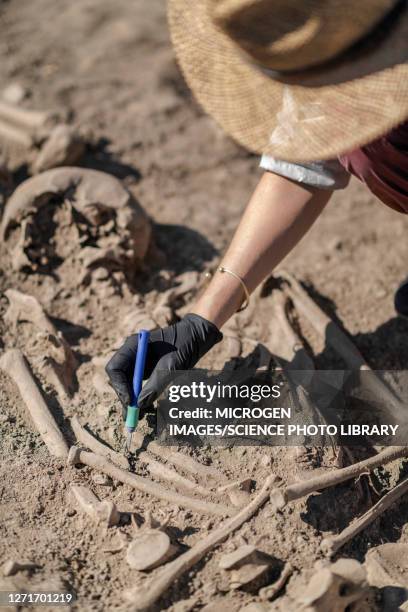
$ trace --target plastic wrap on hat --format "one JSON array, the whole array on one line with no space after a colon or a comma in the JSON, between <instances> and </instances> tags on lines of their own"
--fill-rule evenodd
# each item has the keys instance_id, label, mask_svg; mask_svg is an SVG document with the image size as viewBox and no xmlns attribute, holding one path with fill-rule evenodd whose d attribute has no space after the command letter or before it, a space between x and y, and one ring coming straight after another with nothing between
<instances>
[{"instance_id":1,"label":"plastic wrap on hat","mask_svg":"<svg viewBox=\"0 0 408 612\"><path fill-rule=\"evenodd\" d=\"M301 142L303 126L310 132L310 125L312 122L316 124L324 119L324 105L315 100L308 102L302 101L302 103L298 102L293 91L290 87L285 86L283 90L281 109L276 113L276 120L277 124L271 133L270 140L270 145L278 145L290 141Z\"/></svg>"}]
</instances>

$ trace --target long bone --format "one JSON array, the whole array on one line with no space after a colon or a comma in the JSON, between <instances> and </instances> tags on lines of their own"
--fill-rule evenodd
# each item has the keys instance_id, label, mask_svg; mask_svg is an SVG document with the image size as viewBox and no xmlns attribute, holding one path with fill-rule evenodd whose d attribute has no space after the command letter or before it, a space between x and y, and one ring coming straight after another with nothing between
<instances>
[{"instance_id":1,"label":"long bone","mask_svg":"<svg viewBox=\"0 0 408 612\"><path fill-rule=\"evenodd\" d=\"M17 386L24 402L34 423L51 454L57 457L67 457L68 453L68 447L63 436L56 423L33 377L23 353L18 349L11 349L3 354L0 360L0 368L7 374L8 374Z\"/></svg>"},{"instance_id":2,"label":"long bone","mask_svg":"<svg viewBox=\"0 0 408 612\"><path fill-rule=\"evenodd\" d=\"M340 533L336 535L324 538L321 543L321 549L327 556L331 557L342 547L352 539L360 532L374 521L392 505L408 492L408 478L407 478L384 495L376 504L360 517L353 522Z\"/></svg>"},{"instance_id":3,"label":"long bone","mask_svg":"<svg viewBox=\"0 0 408 612\"><path fill-rule=\"evenodd\" d=\"M354 344L340 327L327 315L307 293L295 277L285 271L279 271L279 276L285 280L284 291L290 296L298 311L304 315L322 338L331 345L343 359L351 370L360 370L370 372L370 389L375 397L380 397L392 410L396 419L405 419L405 408L399 399L393 392L375 373L366 362L364 358Z\"/></svg>"},{"instance_id":4,"label":"long bone","mask_svg":"<svg viewBox=\"0 0 408 612\"><path fill-rule=\"evenodd\" d=\"M141 587L127 591L126 598L133 603L131 607L133 612L139 612L150 609L163 595L168 588L181 576L189 570L213 549L226 539L229 535L254 516L257 512L267 501L273 484L276 479L275 475L270 475L266 480L261 490L251 502L234 516L222 524L190 549L168 564L156 575L149 581Z\"/></svg>"},{"instance_id":5,"label":"long bone","mask_svg":"<svg viewBox=\"0 0 408 612\"><path fill-rule=\"evenodd\" d=\"M210 514L220 516L227 516L234 513L234 509L218 503L214 503L189 497L167 489L140 476L126 471L118 467L105 458L97 454L85 451L74 445L69 451L68 464L73 465L81 463L104 473L113 478L138 490L173 504L187 508L203 514Z\"/></svg>"},{"instance_id":6,"label":"long bone","mask_svg":"<svg viewBox=\"0 0 408 612\"><path fill-rule=\"evenodd\" d=\"M302 482L292 484L283 489L275 489L271 494L271 501L275 507L280 508L284 507L288 502L299 499L312 493L341 483L386 464L398 459L408 457L408 447L390 447L374 456L341 469L314 477Z\"/></svg>"}]
</instances>

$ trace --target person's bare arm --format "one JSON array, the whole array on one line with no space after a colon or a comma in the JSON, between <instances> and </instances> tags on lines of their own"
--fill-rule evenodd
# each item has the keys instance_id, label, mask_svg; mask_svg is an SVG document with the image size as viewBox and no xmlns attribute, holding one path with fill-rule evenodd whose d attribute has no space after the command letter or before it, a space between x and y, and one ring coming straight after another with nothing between
<instances>
[{"instance_id":1,"label":"person's bare arm","mask_svg":"<svg viewBox=\"0 0 408 612\"><path fill-rule=\"evenodd\" d=\"M261 179L246 209L221 265L237 273L244 281L251 292L265 279L302 238L322 211L332 194L331 190L305 188L301 185L276 174L266 172ZM243 290L238 280L229 274L217 272L190 312L197 314L212 322L219 328L235 313L243 298Z\"/></svg>"},{"instance_id":2,"label":"person's bare arm","mask_svg":"<svg viewBox=\"0 0 408 612\"><path fill-rule=\"evenodd\" d=\"M298 184L275 174L265 173L250 201L222 264L242 277L251 292L260 283L300 240L324 208L332 192L328 190L305 188ZM243 289L239 281L231 275L216 273L211 282L189 313L176 323L151 332L145 376L149 378L138 399L138 407L143 410L152 404L168 383L170 373L176 370L186 370L192 368L203 355L222 339L219 329L240 306L243 295ZM124 416L132 394L132 376L138 344L138 334L128 337L123 345L110 360L106 368L111 383L122 403Z\"/></svg>"}]
</instances>

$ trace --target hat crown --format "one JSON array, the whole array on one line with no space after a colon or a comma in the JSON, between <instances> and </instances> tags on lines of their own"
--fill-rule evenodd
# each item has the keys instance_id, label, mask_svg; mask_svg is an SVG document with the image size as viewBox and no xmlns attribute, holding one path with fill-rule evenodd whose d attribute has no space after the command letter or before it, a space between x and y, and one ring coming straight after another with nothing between
<instances>
[{"instance_id":1,"label":"hat crown","mask_svg":"<svg viewBox=\"0 0 408 612\"><path fill-rule=\"evenodd\" d=\"M208 0L209 15L215 25L220 29L256 63L276 71L296 71L321 64L337 56L366 35L385 17L396 4L396 0Z\"/></svg>"}]
</instances>

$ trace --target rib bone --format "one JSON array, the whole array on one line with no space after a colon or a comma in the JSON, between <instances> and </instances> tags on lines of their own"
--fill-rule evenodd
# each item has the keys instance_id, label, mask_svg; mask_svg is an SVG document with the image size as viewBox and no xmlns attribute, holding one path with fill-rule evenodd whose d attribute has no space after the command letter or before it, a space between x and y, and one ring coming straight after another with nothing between
<instances>
[{"instance_id":1,"label":"rib bone","mask_svg":"<svg viewBox=\"0 0 408 612\"><path fill-rule=\"evenodd\" d=\"M173 491L168 490L161 486L135 474L126 471L114 465L110 461L99 455L85 451L77 447L73 446L70 450L68 458L68 464L74 465L80 463L84 464L108 475L115 479L143 492L166 501L170 503L190 509L203 514L211 514L221 516L227 516L233 514L233 509L223 505L205 501L185 496Z\"/></svg>"},{"instance_id":2,"label":"rib bone","mask_svg":"<svg viewBox=\"0 0 408 612\"><path fill-rule=\"evenodd\" d=\"M148 468L151 475L163 480L168 481L179 487L195 493L204 497L207 497L211 492L211 491L180 475L177 471L170 467L168 467L149 456L148 452L143 452L138 455L138 460L147 465Z\"/></svg>"},{"instance_id":3,"label":"rib bone","mask_svg":"<svg viewBox=\"0 0 408 612\"><path fill-rule=\"evenodd\" d=\"M17 386L33 421L51 454L57 457L67 457L68 453L68 447L61 432L58 427L33 377L23 354L19 349L11 349L2 355L0 359L0 367L4 372L10 376Z\"/></svg>"},{"instance_id":4,"label":"rib bone","mask_svg":"<svg viewBox=\"0 0 408 612\"><path fill-rule=\"evenodd\" d=\"M146 450L159 457L180 468L186 472L190 473L199 478L212 481L225 482L226 480L225 476L216 469L211 466L203 465L191 457L176 451L173 451L170 447L163 446L154 441L150 441L146 446ZM135 432L133 435L133 442L137 448L141 448L143 446L144 438L140 432Z\"/></svg>"},{"instance_id":5,"label":"rib bone","mask_svg":"<svg viewBox=\"0 0 408 612\"><path fill-rule=\"evenodd\" d=\"M84 447L88 448L95 453L104 457L123 468L128 470L129 466L128 461L124 455L113 450L98 440L81 425L77 417L73 416L70 421L72 429L77 439Z\"/></svg>"},{"instance_id":6,"label":"rib bone","mask_svg":"<svg viewBox=\"0 0 408 612\"><path fill-rule=\"evenodd\" d=\"M270 475L266 480L259 494L244 508L233 517L223 523L216 529L186 552L173 561L167 564L160 573L142 587L129 590L126 594L126 598L133 603L131 608L133 612L148 610L160 599L168 588L181 576L197 563L214 548L227 538L230 534L255 515L258 510L265 504L269 497L271 488L275 480L275 475Z\"/></svg>"}]
</instances>

